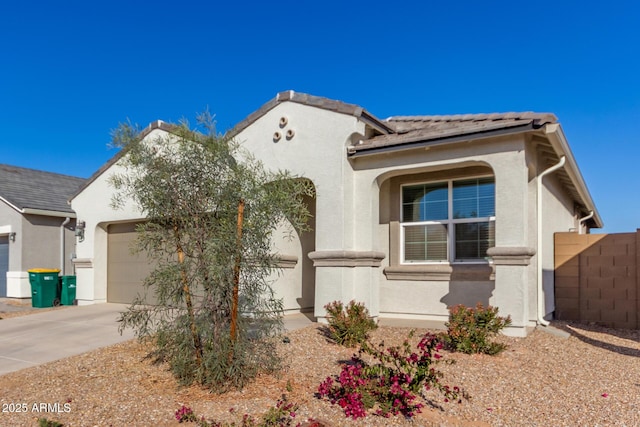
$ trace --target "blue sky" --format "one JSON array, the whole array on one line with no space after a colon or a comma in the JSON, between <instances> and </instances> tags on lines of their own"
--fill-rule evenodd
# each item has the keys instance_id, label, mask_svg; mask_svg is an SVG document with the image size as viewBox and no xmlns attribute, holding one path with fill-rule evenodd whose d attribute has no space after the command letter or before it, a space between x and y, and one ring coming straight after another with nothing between
<instances>
[{"instance_id":1,"label":"blue sky","mask_svg":"<svg viewBox=\"0 0 640 427\"><path fill-rule=\"evenodd\" d=\"M395 115L527 111L554 112L558 117L605 224L604 232L628 232L640 227L640 7L635 1L483 2L340 2L331 0L319 2L202 2L74 1L30 1L5 3L0 18L0 163L88 177L116 153L108 148L111 130L128 119L143 126L158 118L168 122L191 118L206 108L217 115L218 129L224 132L280 92L291 89L360 105L379 118Z\"/></svg>"}]
</instances>

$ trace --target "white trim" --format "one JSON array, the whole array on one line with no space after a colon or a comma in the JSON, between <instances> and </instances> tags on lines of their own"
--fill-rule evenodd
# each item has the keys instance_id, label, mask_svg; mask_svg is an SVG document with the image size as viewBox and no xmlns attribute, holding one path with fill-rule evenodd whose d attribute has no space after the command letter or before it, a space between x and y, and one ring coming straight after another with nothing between
<instances>
[{"instance_id":1,"label":"white trim","mask_svg":"<svg viewBox=\"0 0 640 427\"><path fill-rule=\"evenodd\" d=\"M545 304L543 288L543 261L542 252L543 248L542 235L542 214L543 210L542 199L542 194L543 178L559 169L564 167L566 160L566 156L562 156L559 162L538 174L536 181L536 189L537 193L536 200L536 204L537 228L536 232L537 236L537 256L536 260L537 268L537 311L538 323L544 326L549 326L550 323L544 318L545 314Z\"/></svg>"},{"instance_id":2,"label":"white trim","mask_svg":"<svg viewBox=\"0 0 640 427\"><path fill-rule=\"evenodd\" d=\"M454 248L456 240L455 231L455 227L452 222L451 215L453 211L453 187L452 180L449 180L447 187L448 194L447 219L447 256L449 261L454 262L455 260L455 250Z\"/></svg>"},{"instance_id":3,"label":"white trim","mask_svg":"<svg viewBox=\"0 0 640 427\"><path fill-rule=\"evenodd\" d=\"M0 235L11 234L12 230L12 226L10 225L6 225L4 226L0 226Z\"/></svg>"},{"instance_id":4,"label":"white trim","mask_svg":"<svg viewBox=\"0 0 640 427\"><path fill-rule=\"evenodd\" d=\"M24 214L40 215L44 216L61 217L65 218L67 217L72 218L76 218L76 214L71 212L65 212L46 210L41 209L24 208L20 212Z\"/></svg>"},{"instance_id":5,"label":"white trim","mask_svg":"<svg viewBox=\"0 0 640 427\"><path fill-rule=\"evenodd\" d=\"M47 216L60 217L65 217L76 218L75 212L63 212L50 210L29 208L24 208L22 209L11 203L6 199L0 195L0 201L2 201L18 212L22 214L27 214Z\"/></svg>"},{"instance_id":6,"label":"white trim","mask_svg":"<svg viewBox=\"0 0 640 427\"><path fill-rule=\"evenodd\" d=\"M560 123L549 123L544 126L544 131L554 149L559 157L566 156L566 164L565 171L570 178L588 211L593 211L594 215L593 219L597 228L603 228L603 222L587 187L581 172L576 162Z\"/></svg>"},{"instance_id":7,"label":"white trim","mask_svg":"<svg viewBox=\"0 0 640 427\"><path fill-rule=\"evenodd\" d=\"M19 212L21 212L21 209L16 206L3 197L1 196L0 195L0 200L7 204L8 205L15 210Z\"/></svg>"}]
</instances>

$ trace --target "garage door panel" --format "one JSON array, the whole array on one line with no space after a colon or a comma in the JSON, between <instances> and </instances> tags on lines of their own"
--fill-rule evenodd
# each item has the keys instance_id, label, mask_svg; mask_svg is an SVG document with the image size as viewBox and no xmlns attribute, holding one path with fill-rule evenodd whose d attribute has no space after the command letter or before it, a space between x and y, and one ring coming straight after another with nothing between
<instances>
[{"instance_id":1,"label":"garage door panel","mask_svg":"<svg viewBox=\"0 0 640 427\"><path fill-rule=\"evenodd\" d=\"M143 253L132 253L131 249L135 241L137 234L135 230L136 223L127 223L123 224L113 224L108 227L108 260L107 283L107 302L131 303L137 294L144 295L143 281L153 269L153 262ZM155 299L153 289L148 289L146 301L151 304L155 303Z\"/></svg>"},{"instance_id":2,"label":"garage door panel","mask_svg":"<svg viewBox=\"0 0 640 427\"><path fill-rule=\"evenodd\" d=\"M112 271L110 279L111 281L120 282L134 281L135 282L144 280L144 279L152 270L150 265L143 261L139 263L129 262L111 263Z\"/></svg>"}]
</instances>

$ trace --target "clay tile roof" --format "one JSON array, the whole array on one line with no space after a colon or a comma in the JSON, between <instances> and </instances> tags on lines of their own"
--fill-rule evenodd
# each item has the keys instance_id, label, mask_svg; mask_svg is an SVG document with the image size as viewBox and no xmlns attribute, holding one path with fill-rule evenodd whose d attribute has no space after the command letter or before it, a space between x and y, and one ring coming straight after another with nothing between
<instances>
[{"instance_id":1,"label":"clay tile roof","mask_svg":"<svg viewBox=\"0 0 640 427\"><path fill-rule=\"evenodd\" d=\"M493 124L505 124L509 122L523 122L552 123L557 122L557 118L552 113L517 112L510 112L506 113L470 114L444 115L418 116L394 116L387 119L386 121L393 124L397 132L419 128L438 123L450 123L460 125L466 125L470 122L483 123L495 122Z\"/></svg>"},{"instance_id":2,"label":"clay tile roof","mask_svg":"<svg viewBox=\"0 0 640 427\"><path fill-rule=\"evenodd\" d=\"M554 114L526 112L520 113L510 112L508 113L472 114L419 116L399 116L391 117L385 120L395 131L395 133L384 135L380 135L364 140L358 145L353 148L353 152L363 151L386 147L400 147L407 144L452 138L477 138L492 133L503 131L522 129L535 129L547 123L556 123L557 119Z\"/></svg>"},{"instance_id":3,"label":"clay tile roof","mask_svg":"<svg viewBox=\"0 0 640 427\"><path fill-rule=\"evenodd\" d=\"M86 180L82 178L75 177L42 171L0 164L0 197L18 209L33 209L49 211L70 213L74 212L66 201Z\"/></svg>"},{"instance_id":4,"label":"clay tile roof","mask_svg":"<svg viewBox=\"0 0 640 427\"><path fill-rule=\"evenodd\" d=\"M239 133L257 120L280 103L288 101L339 113L353 116L365 120L382 133L393 132L390 124L377 118L369 113L363 108L354 104L350 104L340 101L293 91L293 90L278 92L276 97L265 104L236 125L233 129L229 131L228 135L232 137Z\"/></svg>"}]
</instances>

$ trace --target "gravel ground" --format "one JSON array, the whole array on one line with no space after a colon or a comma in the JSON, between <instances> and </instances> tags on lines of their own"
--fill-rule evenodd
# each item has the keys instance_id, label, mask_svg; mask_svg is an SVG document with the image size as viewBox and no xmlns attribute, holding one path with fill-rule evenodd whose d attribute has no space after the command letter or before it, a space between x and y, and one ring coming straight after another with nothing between
<instances>
[{"instance_id":1,"label":"gravel ground","mask_svg":"<svg viewBox=\"0 0 640 427\"><path fill-rule=\"evenodd\" d=\"M68 426L178 426L173 414L183 404L191 407L197 415L218 420L239 421L245 412L259 417L290 387L289 399L301 405L296 418L302 421L313 418L332 426L573 426L640 426L640 331L613 330L589 325L554 322L553 326L571 332L572 336L567 339L539 331L524 339L500 337L510 347L498 356L470 355L444 353L444 358L457 361L454 365L438 365L445 372L444 383L464 387L472 397L470 401L459 404L442 402L440 396L434 395L443 409L427 407L415 419L369 417L356 421L346 420L339 407L313 397L318 385L328 375L338 373L340 361L349 359L353 351L328 342L317 325L288 333L291 343L281 343L278 350L286 357L288 367L279 377L263 376L242 391L217 396L197 387L179 388L164 366L153 365L144 358L146 350L143 345L133 341L5 375L0 377L0 426L36 426L39 416L61 422ZM373 340L398 345L410 329L381 327L374 333Z\"/></svg>"},{"instance_id":2,"label":"gravel ground","mask_svg":"<svg viewBox=\"0 0 640 427\"><path fill-rule=\"evenodd\" d=\"M31 306L31 299L22 300L18 300L7 298L0 298L0 320L8 318L17 317L36 313L54 310L60 310L68 308L70 306L63 306L43 308L35 308Z\"/></svg>"}]
</instances>

